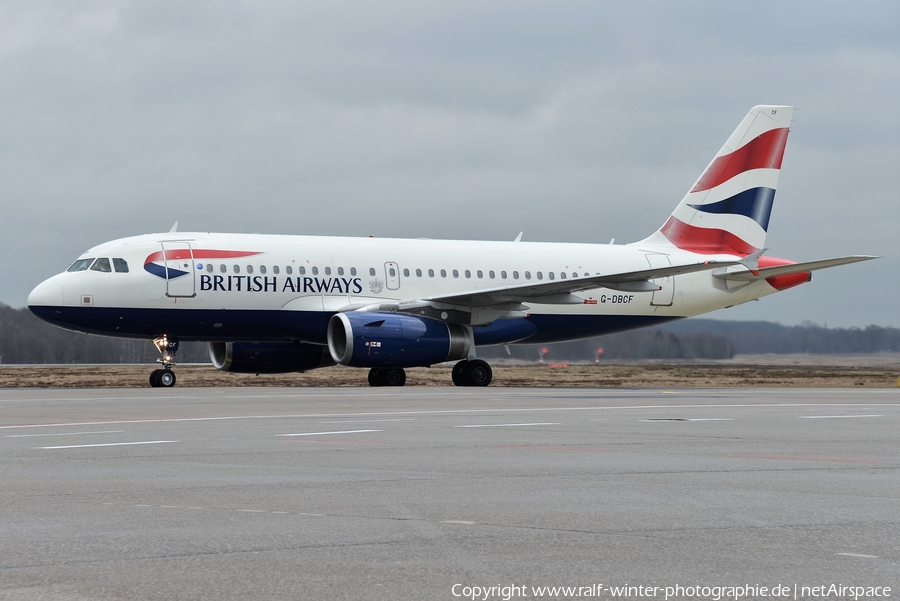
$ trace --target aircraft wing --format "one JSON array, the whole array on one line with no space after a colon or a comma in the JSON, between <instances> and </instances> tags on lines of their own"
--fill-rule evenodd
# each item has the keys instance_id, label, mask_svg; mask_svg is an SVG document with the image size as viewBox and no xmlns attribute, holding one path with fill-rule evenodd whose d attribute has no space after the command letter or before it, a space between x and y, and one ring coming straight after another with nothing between
<instances>
[{"instance_id":1,"label":"aircraft wing","mask_svg":"<svg viewBox=\"0 0 900 601\"><path fill-rule=\"evenodd\" d=\"M660 286L649 281L651 279L709 270L740 264L740 261L708 261L700 263L693 263L617 273L494 288L454 294L429 297L416 301L421 302L446 304L461 307L485 307L529 302L548 304L581 304L585 301L572 293L603 287L626 292L647 292L659 290Z\"/></svg>"},{"instance_id":2,"label":"aircraft wing","mask_svg":"<svg viewBox=\"0 0 900 601\"><path fill-rule=\"evenodd\" d=\"M868 255L853 255L842 257L761 268L757 270L745 268L735 271L729 268L715 271L712 275L720 279L741 280L750 282L775 276L790 275L801 273L880 258Z\"/></svg>"}]
</instances>

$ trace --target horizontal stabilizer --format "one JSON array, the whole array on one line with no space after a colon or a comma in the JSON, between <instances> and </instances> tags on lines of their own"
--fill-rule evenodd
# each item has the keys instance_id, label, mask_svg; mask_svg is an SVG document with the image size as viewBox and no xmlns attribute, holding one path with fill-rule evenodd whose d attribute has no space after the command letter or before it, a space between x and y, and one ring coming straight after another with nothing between
<instances>
[{"instance_id":1,"label":"horizontal stabilizer","mask_svg":"<svg viewBox=\"0 0 900 601\"><path fill-rule=\"evenodd\" d=\"M796 274L880 258L876 256L864 255L849 256L813 261L761 268L755 271L745 268L733 271L733 267L714 271L712 275L720 279L754 281L771 277Z\"/></svg>"}]
</instances>

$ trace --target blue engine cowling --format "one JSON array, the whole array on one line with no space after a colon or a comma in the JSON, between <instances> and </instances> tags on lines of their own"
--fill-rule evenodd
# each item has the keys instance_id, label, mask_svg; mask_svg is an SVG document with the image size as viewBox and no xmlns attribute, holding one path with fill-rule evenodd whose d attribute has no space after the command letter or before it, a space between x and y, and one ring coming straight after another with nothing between
<instances>
[{"instance_id":1,"label":"blue engine cowling","mask_svg":"<svg viewBox=\"0 0 900 601\"><path fill-rule=\"evenodd\" d=\"M214 367L222 371L238 373L270 374L308 371L312 369L334 365L326 346L289 342L212 342L209 346L209 354Z\"/></svg>"},{"instance_id":2,"label":"blue engine cowling","mask_svg":"<svg viewBox=\"0 0 900 601\"><path fill-rule=\"evenodd\" d=\"M404 314L371 312L336 313L330 320L328 328L328 346L332 360L341 364L356 367L407 367L428 366L438 363L466 358L472 345L472 338L469 330L459 325L445 323L434 319Z\"/></svg>"}]
</instances>

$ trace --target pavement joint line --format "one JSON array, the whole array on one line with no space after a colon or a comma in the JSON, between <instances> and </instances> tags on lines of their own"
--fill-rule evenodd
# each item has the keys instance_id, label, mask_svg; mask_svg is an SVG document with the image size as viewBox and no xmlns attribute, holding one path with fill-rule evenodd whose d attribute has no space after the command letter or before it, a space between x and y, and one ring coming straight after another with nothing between
<instances>
[{"instance_id":1,"label":"pavement joint line","mask_svg":"<svg viewBox=\"0 0 900 601\"><path fill-rule=\"evenodd\" d=\"M73 445L55 446L35 447L35 449L52 450L83 448L106 447L128 446L173 443L177 443L179 441L159 440L157 441L143 441L133 442L111 443L91 444Z\"/></svg>"},{"instance_id":2,"label":"pavement joint line","mask_svg":"<svg viewBox=\"0 0 900 601\"><path fill-rule=\"evenodd\" d=\"M798 416L799 418L804 419L825 419L848 418L871 418L884 417L884 415L835 415L813 416Z\"/></svg>"},{"instance_id":3,"label":"pavement joint line","mask_svg":"<svg viewBox=\"0 0 900 601\"><path fill-rule=\"evenodd\" d=\"M122 424L165 423L242 420L247 419L307 419L329 417L339 418L344 417L405 415L444 415L482 413L537 412L544 411L581 411L590 410L597 411L663 409L671 410L689 408L787 408L810 407L860 407L851 403L742 403L740 404L696 404L674 405L631 405L609 406L554 407L484 408L441 410L398 411L378 412L297 414L230 416L216 416L185 418L153 418L133 420L121 420L35 424L0 425L0 430L11 429ZM871 407L900 407L900 403L866 403Z\"/></svg>"},{"instance_id":4,"label":"pavement joint line","mask_svg":"<svg viewBox=\"0 0 900 601\"><path fill-rule=\"evenodd\" d=\"M563 425L560 423L509 423L507 424L486 424L464 425L458 425L453 427L458 428L477 428L500 427L508 427L531 426Z\"/></svg>"},{"instance_id":5,"label":"pavement joint line","mask_svg":"<svg viewBox=\"0 0 900 601\"><path fill-rule=\"evenodd\" d=\"M446 520L441 522L441 523L448 524L471 525L475 525L477 523L472 521L458 520Z\"/></svg>"},{"instance_id":6,"label":"pavement joint line","mask_svg":"<svg viewBox=\"0 0 900 601\"><path fill-rule=\"evenodd\" d=\"M363 433L384 432L382 430L363 429L365 430L332 431L324 432L292 433L294 434L281 434L277 436L284 437L313 436L325 435L346 434Z\"/></svg>"},{"instance_id":7,"label":"pavement joint line","mask_svg":"<svg viewBox=\"0 0 900 601\"><path fill-rule=\"evenodd\" d=\"M60 433L29 434L11 435L6 435L5 438L13 438L36 437L63 436L85 435L92 434L99 434L122 433L126 431L100 431L82 432Z\"/></svg>"},{"instance_id":8,"label":"pavement joint line","mask_svg":"<svg viewBox=\"0 0 900 601\"><path fill-rule=\"evenodd\" d=\"M836 553L836 555L841 556L853 557L860 558L878 558L879 556L863 554L852 553L848 553L844 552L845 553Z\"/></svg>"}]
</instances>

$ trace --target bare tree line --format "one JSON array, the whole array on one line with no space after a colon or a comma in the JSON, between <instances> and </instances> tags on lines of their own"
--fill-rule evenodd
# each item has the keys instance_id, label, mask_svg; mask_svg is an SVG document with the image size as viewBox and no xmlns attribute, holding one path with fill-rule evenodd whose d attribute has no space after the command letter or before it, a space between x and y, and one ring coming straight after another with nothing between
<instances>
[{"instance_id":1,"label":"bare tree line","mask_svg":"<svg viewBox=\"0 0 900 601\"><path fill-rule=\"evenodd\" d=\"M543 345L510 345L511 357L534 361L543 354L548 361L594 361L602 347L602 359L721 359L744 353L800 353L823 354L900 351L900 329L875 326L860 328L830 328L809 323L798 326L785 326L770 322L735 322L704 319L689 319L657 327L578 341ZM0 303L0 363L10 364L75 363L154 363L158 355L150 341L113 338L66 331L43 322L25 308L13 308ZM183 342L178 356L179 362L209 362L206 343ZM496 358L508 356L502 347L479 349L479 357Z\"/></svg>"}]
</instances>

